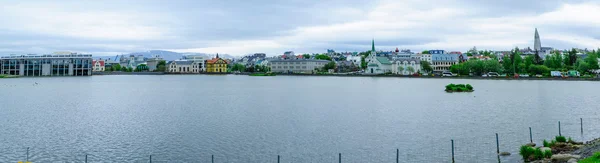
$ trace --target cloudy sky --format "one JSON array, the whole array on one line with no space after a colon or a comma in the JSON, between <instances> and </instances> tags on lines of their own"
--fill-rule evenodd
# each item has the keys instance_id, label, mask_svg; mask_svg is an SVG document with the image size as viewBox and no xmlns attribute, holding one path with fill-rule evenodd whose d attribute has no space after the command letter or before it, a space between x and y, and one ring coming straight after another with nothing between
<instances>
[{"instance_id":1,"label":"cloudy sky","mask_svg":"<svg viewBox=\"0 0 600 163\"><path fill-rule=\"evenodd\" d=\"M580 0L376 0L172 0L100 0L0 0L0 55L36 53L49 53L57 51L68 51L90 53L97 55L108 55L151 50L170 50L180 52L225 53L239 56L259 52L275 55L291 50L297 53L323 53L329 48L339 51L365 51L370 49L370 41L374 37L378 50L409 49L416 51L428 49L442 49L456 51L465 51L475 46L479 49L505 50L517 47L533 47L534 28L538 27L542 40L542 45L558 48L600 48L600 2Z\"/></svg>"}]
</instances>

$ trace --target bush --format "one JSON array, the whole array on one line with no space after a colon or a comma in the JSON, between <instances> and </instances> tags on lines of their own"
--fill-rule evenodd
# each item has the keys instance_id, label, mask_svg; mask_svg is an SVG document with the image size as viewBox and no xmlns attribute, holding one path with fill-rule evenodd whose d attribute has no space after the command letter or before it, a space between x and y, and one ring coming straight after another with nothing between
<instances>
[{"instance_id":1,"label":"bush","mask_svg":"<svg viewBox=\"0 0 600 163\"><path fill-rule=\"evenodd\" d=\"M535 152L536 151L535 148L525 145L521 146L519 153L522 156L523 160L529 160L530 156L532 156Z\"/></svg>"},{"instance_id":2,"label":"bush","mask_svg":"<svg viewBox=\"0 0 600 163\"><path fill-rule=\"evenodd\" d=\"M567 142L569 143L573 143L574 142L571 137L568 137Z\"/></svg>"},{"instance_id":3,"label":"bush","mask_svg":"<svg viewBox=\"0 0 600 163\"><path fill-rule=\"evenodd\" d=\"M558 142L563 142L563 143L567 141L567 139L563 136L556 136L555 138L557 143Z\"/></svg>"},{"instance_id":4,"label":"bush","mask_svg":"<svg viewBox=\"0 0 600 163\"><path fill-rule=\"evenodd\" d=\"M544 139L543 142L543 146L546 147L550 147L549 144L549 142L548 141Z\"/></svg>"},{"instance_id":5,"label":"bush","mask_svg":"<svg viewBox=\"0 0 600 163\"><path fill-rule=\"evenodd\" d=\"M466 87L468 90L473 90L473 87L469 84L467 84Z\"/></svg>"},{"instance_id":6,"label":"bush","mask_svg":"<svg viewBox=\"0 0 600 163\"><path fill-rule=\"evenodd\" d=\"M547 151L543 151L543 154L544 158L551 158L552 156L552 151L550 150L545 150Z\"/></svg>"},{"instance_id":7,"label":"bush","mask_svg":"<svg viewBox=\"0 0 600 163\"><path fill-rule=\"evenodd\" d=\"M537 160L540 160L544 158L544 153L546 153L539 148L535 148L534 154L534 158Z\"/></svg>"}]
</instances>

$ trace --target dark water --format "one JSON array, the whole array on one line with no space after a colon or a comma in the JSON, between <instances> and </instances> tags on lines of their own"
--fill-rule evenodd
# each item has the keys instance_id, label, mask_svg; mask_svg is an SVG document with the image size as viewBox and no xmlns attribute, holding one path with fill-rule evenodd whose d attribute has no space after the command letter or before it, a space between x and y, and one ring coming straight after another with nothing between
<instances>
[{"instance_id":1,"label":"dark water","mask_svg":"<svg viewBox=\"0 0 600 163\"><path fill-rule=\"evenodd\" d=\"M26 159L26 148L30 146L30 162L82 162L88 153L88 161L107 162L147 162L151 154L154 162L210 162L211 155L215 155L215 162L256 163L275 162L280 154L282 162L338 162L338 153L342 153L342 162L396 162L396 148L400 149L400 162L449 162L451 158L450 140L455 139L456 162L497 162L495 133L500 134L500 150L512 152L512 156L500 158L504 162L519 162L518 145L529 142L529 127L533 128L533 140L540 145L542 140L558 135L558 120L562 122L562 134L578 140L589 140L600 136L600 108L599 102L600 82L466 80L340 77L286 77L210 76L199 75L195 76L112 76L0 79L0 162L15 162ZM448 94L442 90L447 83L470 83L476 88L476 92ZM580 133L579 117L584 119L584 134Z\"/></svg>"}]
</instances>

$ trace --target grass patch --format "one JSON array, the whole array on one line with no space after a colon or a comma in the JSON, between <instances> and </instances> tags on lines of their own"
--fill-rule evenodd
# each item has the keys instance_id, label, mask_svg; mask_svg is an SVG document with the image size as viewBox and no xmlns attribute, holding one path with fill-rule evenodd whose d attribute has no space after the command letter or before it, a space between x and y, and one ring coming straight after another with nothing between
<instances>
[{"instance_id":1,"label":"grass patch","mask_svg":"<svg viewBox=\"0 0 600 163\"><path fill-rule=\"evenodd\" d=\"M562 143L566 142L567 142L567 141L566 137L562 136L556 136L555 138L556 142L564 142Z\"/></svg>"},{"instance_id":2,"label":"grass patch","mask_svg":"<svg viewBox=\"0 0 600 163\"><path fill-rule=\"evenodd\" d=\"M600 152L596 152L595 154L594 152L594 155L590 157L579 161L579 163L600 163Z\"/></svg>"},{"instance_id":3,"label":"grass patch","mask_svg":"<svg viewBox=\"0 0 600 163\"><path fill-rule=\"evenodd\" d=\"M534 155L535 151L536 151L535 148L528 146L525 145L521 146L519 153L522 156L523 160L529 160L530 156Z\"/></svg>"}]
</instances>

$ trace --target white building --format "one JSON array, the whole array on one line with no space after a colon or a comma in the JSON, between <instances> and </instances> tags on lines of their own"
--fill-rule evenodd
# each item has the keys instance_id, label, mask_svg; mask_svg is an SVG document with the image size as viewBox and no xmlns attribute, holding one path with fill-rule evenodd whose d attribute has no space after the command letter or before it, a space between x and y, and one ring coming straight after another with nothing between
<instances>
[{"instance_id":1,"label":"white building","mask_svg":"<svg viewBox=\"0 0 600 163\"><path fill-rule=\"evenodd\" d=\"M198 73L203 72L202 69L202 62L198 62L183 60L178 60L176 61L171 61L167 63L167 72L176 73Z\"/></svg>"},{"instance_id":2,"label":"white building","mask_svg":"<svg viewBox=\"0 0 600 163\"><path fill-rule=\"evenodd\" d=\"M362 59L360 55L355 55L357 56L352 55L348 55L346 58L346 61L350 61L354 63L354 65L361 65L361 59Z\"/></svg>"},{"instance_id":3,"label":"white building","mask_svg":"<svg viewBox=\"0 0 600 163\"><path fill-rule=\"evenodd\" d=\"M92 63L92 71L105 71L105 61L100 59L101 60L93 60Z\"/></svg>"},{"instance_id":4,"label":"white building","mask_svg":"<svg viewBox=\"0 0 600 163\"><path fill-rule=\"evenodd\" d=\"M420 59L422 61L426 61L430 63L431 65L432 61L432 55L430 54L421 54Z\"/></svg>"},{"instance_id":5,"label":"white building","mask_svg":"<svg viewBox=\"0 0 600 163\"><path fill-rule=\"evenodd\" d=\"M406 75L411 75L421 71L421 69L420 60L416 59L400 59L398 60L394 60L392 66L392 72L393 74Z\"/></svg>"}]
</instances>

